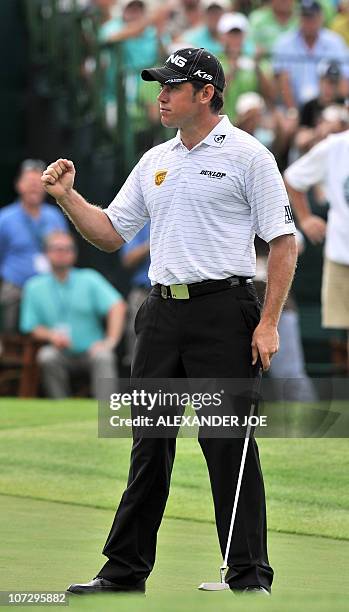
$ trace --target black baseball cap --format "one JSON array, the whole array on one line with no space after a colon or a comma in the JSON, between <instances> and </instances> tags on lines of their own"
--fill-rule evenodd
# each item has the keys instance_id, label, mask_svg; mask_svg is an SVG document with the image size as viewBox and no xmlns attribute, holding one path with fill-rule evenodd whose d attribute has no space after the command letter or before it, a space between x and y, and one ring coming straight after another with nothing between
<instances>
[{"instance_id":1,"label":"black baseball cap","mask_svg":"<svg viewBox=\"0 0 349 612\"><path fill-rule=\"evenodd\" d=\"M320 3L318 1L314 0L301 0L300 5L300 12L302 16L312 16L321 12L322 11L322 7Z\"/></svg>"},{"instance_id":2,"label":"black baseball cap","mask_svg":"<svg viewBox=\"0 0 349 612\"><path fill-rule=\"evenodd\" d=\"M141 72L142 79L146 81L157 81L163 84L172 84L191 81L201 81L205 83L214 85L218 90L223 91L225 84L225 78L223 69L219 60L210 52L203 48L185 48L172 53L167 59L164 66L146 69Z\"/></svg>"}]
</instances>

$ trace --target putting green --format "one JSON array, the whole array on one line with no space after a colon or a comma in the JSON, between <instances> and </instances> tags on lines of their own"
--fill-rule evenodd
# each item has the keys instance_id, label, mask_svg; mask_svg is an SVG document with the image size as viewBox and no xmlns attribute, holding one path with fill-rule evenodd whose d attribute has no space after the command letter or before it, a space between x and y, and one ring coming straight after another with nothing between
<instances>
[{"instance_id":1,"label":"putting green","mask_svg":"<svg viewBox=\"0 0 349 612\"><path fill-rule=\"evenodd\" d=\"M218 607L222 610L242 610L253 609L274 611L299 609L312 611L347 610L349 586L345 579L345 572L349 562L349 542L339 542L326 538L270 533L270 557L277 570L273 597L266 600L261 596L249 596L247 602L229 592L207 593L196 591L199 582L217 580L220 560L214 525L179 520L165 519L160 530L157 563L148 583L147 596L110 596L72 597L69 605L75 610L107 610L161 612L207 610ZM104 561L99 554L113 515L112 511L0 495L3 520L1 524L1 590L62 590L72 581L83 581L93 577Z\"/></svg>"},{"instance_id":2,"label":"putting green","mask_svg":"<svg viewBox=\"0 0 349 612\"><path fill-rule=\"evenodd\" d=\"M259 441L267 493L270 559L276 572L272 598L257 596L243 600L229 592L205 593L195 590L200 581L217 581L220 558L213 519L213 510L206 469L198 444L194 439L178 440L178 449L169 501L159 536L157 564L148 582L147 596L96 596L71 599L70 606L77 610L117 610L121 612L188 612L220 610L268 610L272 612L294 611L325 612L346 610L349 592L345 575L349 560L349 496L347 476L349 470L348 445L346 439L264 439ZM48 402L42 401L1 400L0 417L0 513L0 590L61 590L72 581L87 580L94 576L103 562L103 556L99 556L112 520L116 504L125 485L128 467L130 440L97 439L96 404L91 401Z\"/></svg>"}]
</instances>

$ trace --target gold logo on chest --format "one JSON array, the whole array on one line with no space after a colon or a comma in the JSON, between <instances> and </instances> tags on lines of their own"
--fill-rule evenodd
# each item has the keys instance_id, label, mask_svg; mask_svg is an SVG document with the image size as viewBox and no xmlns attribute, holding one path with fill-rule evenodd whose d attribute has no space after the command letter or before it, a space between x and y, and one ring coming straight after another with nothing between
<instances>
[{"instance_id":1,"label":"gold logo on chest","mask_svg":"<svg viewBox=\"0 0 349 612\"><path fill-rule=\"evenodd\" d=\"M160 170L155 173L155 184L156 186L160 186L164 181L168 172L167 170Z\"/></svg>"}]
</instances>

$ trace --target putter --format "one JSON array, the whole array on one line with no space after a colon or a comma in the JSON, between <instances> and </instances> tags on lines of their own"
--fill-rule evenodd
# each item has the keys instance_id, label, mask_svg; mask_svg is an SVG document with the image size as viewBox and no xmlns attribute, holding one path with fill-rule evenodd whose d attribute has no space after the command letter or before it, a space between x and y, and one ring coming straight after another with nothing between
<instances>
[{"instance_id":1,"label":"putter","mask_svg":"<svg viewBox=\"0 0 349 612\"><path fill-rule=\"evenodd\" d=\"M230 589L229 584L225 582L224 574L228 566L228 558L231 542L235 520L241 485L244 469L250 435L251 430L251 426L249 422L246 432L238 478L234 501L227 543L223 563L220 568L220 582L203 582L198 588L199 590L208 591L215 591L228 590ZM255 411L257 402L255 397L259 389L262 375L262 368L260 367L253 386L251 407L249 417L253 416Z\"/></svg>"}]
</instances>

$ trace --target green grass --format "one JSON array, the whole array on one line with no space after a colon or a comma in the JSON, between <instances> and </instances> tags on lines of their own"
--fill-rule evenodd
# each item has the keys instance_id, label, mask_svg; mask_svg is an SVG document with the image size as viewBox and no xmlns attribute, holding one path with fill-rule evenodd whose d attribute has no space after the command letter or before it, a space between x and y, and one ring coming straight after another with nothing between
<instances>
[{"instance_id":1,"label":"green grass","mask_svg":"<svg viewBox=\"0 0 349 612\"><path fill-rule=\"evenodd\" d=\"M222 610L307 610L317 612L347 609L349 591L344 576L349 559L349 494L347 484L349 455L347 439L261 439L259 443L267 493L270 557L276 573L272 599L242 601L230 593L201 593L194 589L201 580L217 580L220 558L213 519L213 510L205 464L198 443L192 439L179 439L171 492L160 534L157 564L149 580L147 597L103 596L74 600L70 604L74 609L160 612L210 610L217 606ZM85 580L95 575L103 561L100 553L127 476L130 439L97 439L97 410L94 401L51 402L8 399L0 401L0 506L1 510L0 553L0 589L37 590L63 589L71 580Z\"/></svg>"}]
</instances>

